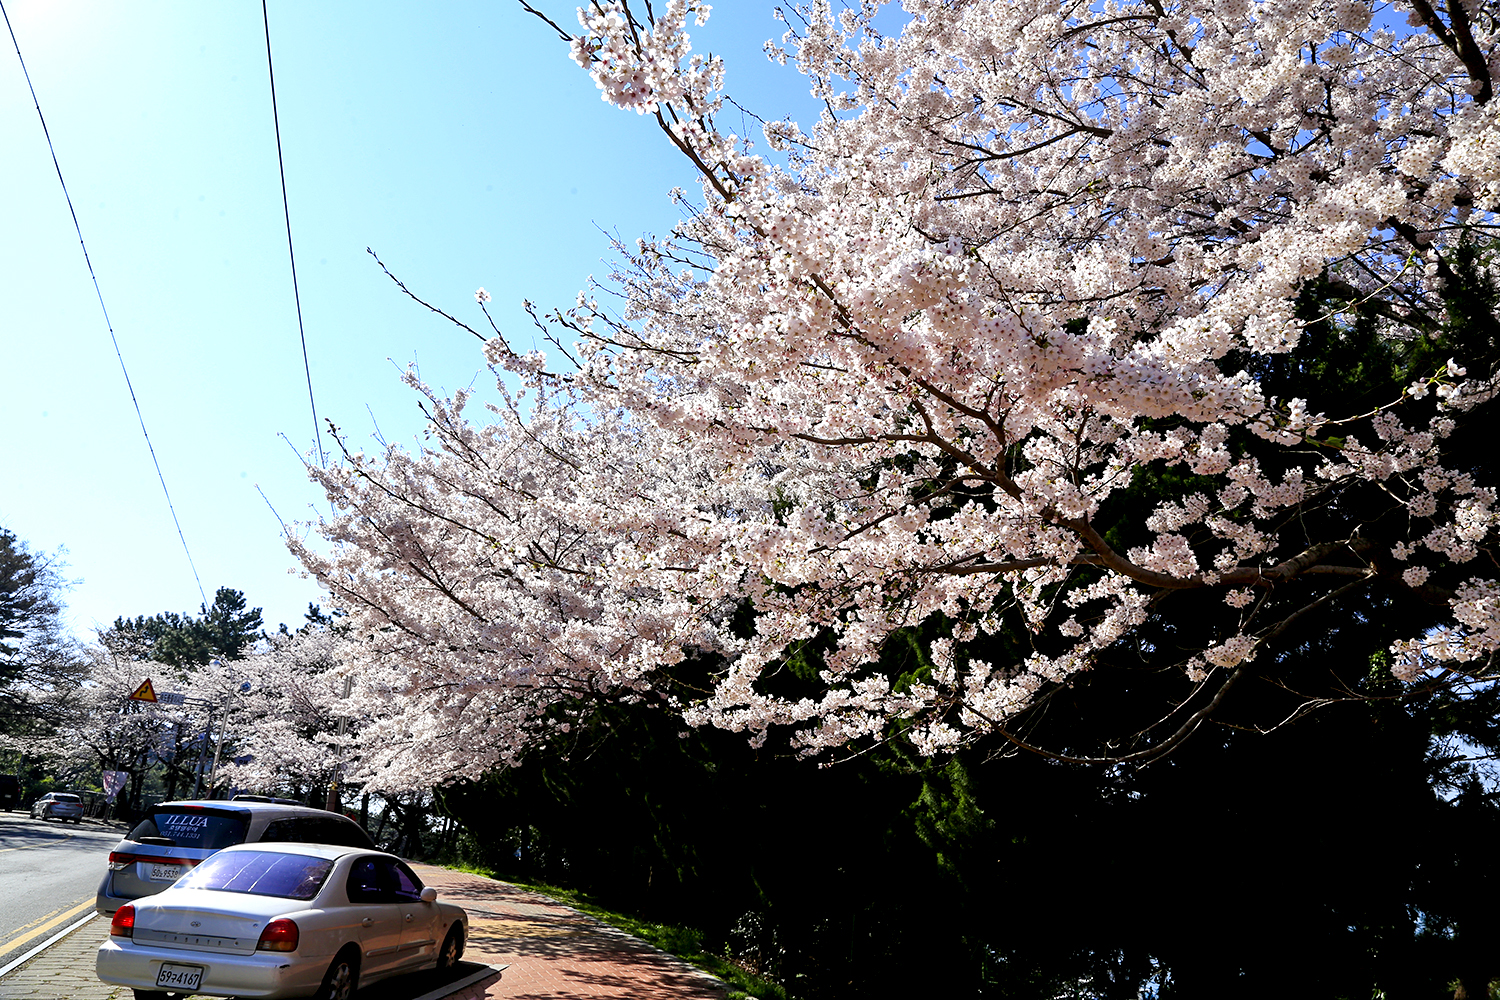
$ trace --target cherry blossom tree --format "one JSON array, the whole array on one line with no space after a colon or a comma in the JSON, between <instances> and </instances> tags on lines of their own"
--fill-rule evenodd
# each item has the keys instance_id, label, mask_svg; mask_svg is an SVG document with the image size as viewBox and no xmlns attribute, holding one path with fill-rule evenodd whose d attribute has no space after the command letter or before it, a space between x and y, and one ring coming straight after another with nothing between
<instances>
[{"instance_id":1,"label":"cherry blossom tree","mask_svg":"<svg viewBox=\"0 0 1500 1000\"><path fill-rule=\"evenodd\" d=\"M297 717L294 712L273 701L273 710L226 721L229 711L240 707L242 685L268 671L264 662L276 645L264 639L239 642L235 649L258 651L251 661L209 659L205 648L200 663L190 652L213 619L200 622L172 614L118 621L80 649L81 666L65 689L33 687L33 699L51 698L53 705L51 724L41 731L8 744L64 774L92 784L101 770L123 770L132 775L127 800L139 805L150 772L160 769L164 794L170 798L190 794L197 785L203 795L211 795L214 753L237 735L232 724L263 726L267 740ZM152 702L129 697L148 678L159 700ZM289 780L300 778L299 759L288 753L284 765ZM267 699L252 699L261 708ZM221 596L239 593L221 589Z\"/></svg>"},{"instance_id":2,"label":"cherry blossom tree","mask_svg":"<svg viewBox=\"0 0 1500 1000\"><path fill-rule=\"evenodd\" d=\"M313 471L337 509L319 528L331 546L291 545L351 616L374 780L400 784L417 760L428 775L474 775L569 727L569 706L597 697L662 697L689 722L747 731L755 741L784 726L811 753L903 729L928 754L989 733L1024 743L1015 722L1158 616L1181 615L1180 649L1158 653L1180 673L1183 688L1155 733L1115 760L1146 760L1175 748L1318 614L1359 593L1433 610L1431 620L1388 652L1397 683L1484 683L1500 637L1494 477L1468 428L1489 417L1496 385L1491 257L1500 183L1500 131L1491 77L1500 60L1494 12L1483 3L1098 0L906 0L900 33L878 31L876 5L799 4L770 56L795 65L825 109L814 124L767 120L755 140L725 128L724 64L689 45L709 6L690 0L653 7L611 1L580 8L576 30L546 17L609 102L653 120L700 180L671 236L621 247L617 270L568 310L537 318L551 349L522 352L492 324L481 337L502 398L482 423L469 420L466 393L444 399L410 376L429 408L429 439L415 454L392 448ZM1332 345L1369 332L1393 361L1366 393L1322 410L1307 341L1314 331ZM791 655L816 645L819 693L787 696L772 681ZM892 639L923 629L923 670L901 679L880 666ZM704 691L668 683L686 657L718 664ZM1473 313L1466 338L1453 335L1460 305Z\"/></svg>"},{"instance_id":3,"label":"cherry blossom tree","mask_svg":"<svg viewBox=\"0 0 1500 1000\"><path fill-rule=\"evenodd\" d=\"M103 769L129 771L132 781L126 800L138 799L148 770L162 764L174 764L184 737L202 729L194 707L132 700L128 697L151 673L155 690L164 691L182 686L164 675L164 665L146 660L147 651L129 636L111 628L82 650L86 669L69 690L52 726L17 746L30 757L45 761L55 772L92 784Z\"/></svg>"},{"instance_id":4,"label":"cherry blossom tree","mask_svg":"<svg viewBox=\"0 0 1500 1000\"><path fill-rule=\"evenodd\" d=\"M294 633L272 636L259 650L232 665L230 706L225 725L232 759L221 768L222 783L254 791L301 796L338 778L343 756L337 738L344 683L338 634L328 627L310 626Z\"/></svg>"}]
</instances>

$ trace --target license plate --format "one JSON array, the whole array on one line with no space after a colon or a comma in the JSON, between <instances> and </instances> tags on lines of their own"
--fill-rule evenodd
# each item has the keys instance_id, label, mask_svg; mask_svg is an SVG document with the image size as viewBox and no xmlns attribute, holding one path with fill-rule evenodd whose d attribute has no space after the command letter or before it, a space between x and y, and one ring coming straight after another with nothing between
<instances>
[{"instance_id":1,"label":"license plate","mask_svg":"<svg viewBox=\"0 0 1500 1000\"><path fill-rule=\"evenodd\" d=\"M150 879L160 881L174 881L182 875L184 867L177 865L150 864Z\"/></svg>"},{"instance_id":2,"label":"license plate","mask_svg":"<svg viewBox=\"0 0 1500 1000\"><path fill-rule=\"evenodd\" d=\"M179 989L196 990L200 985L204 967L198 966L169 963L162 963L155 985L159 987L170 987Z\"/></svg>"}]
</instances>

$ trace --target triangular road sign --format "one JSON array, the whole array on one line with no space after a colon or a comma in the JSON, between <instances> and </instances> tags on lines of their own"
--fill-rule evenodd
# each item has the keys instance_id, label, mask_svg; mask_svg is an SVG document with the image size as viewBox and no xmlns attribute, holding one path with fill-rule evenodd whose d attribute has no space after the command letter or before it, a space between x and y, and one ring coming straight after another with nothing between
<instances>
[{"instance_id":1,"label":"triangular road sign","mask_svg":"<svg viewBox=\"0 0 1500 1000\"><path fill-rule=\"evenodd\" d=\"M141 683L129 697L131 699L157 703L158 699L153 687L151 679L147 678Z\"/></svg>"}]
</instances>

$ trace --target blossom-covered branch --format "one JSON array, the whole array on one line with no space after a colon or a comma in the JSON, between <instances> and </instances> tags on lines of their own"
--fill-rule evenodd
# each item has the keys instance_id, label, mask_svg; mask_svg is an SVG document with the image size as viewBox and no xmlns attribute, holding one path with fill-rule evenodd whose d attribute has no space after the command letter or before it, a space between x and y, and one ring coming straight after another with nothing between
<instances>
[{"instance_id":1,"label":"blossom-covered branch","mask_svg":"<svg viewBox=\"0 0 1500 1000\"><path fill-rule=\"evenodd\" d=\"M692 720L755 733L790 725L809 751L880 734L896 719L931 753L1003 725L1140 628L1167 592L1220 592L1229 625L1196 638L1177 663L1193 684L1237 677L1303 609L1350 585L1448 604L1451 626L1401 646L1396 674L1410 680L1436 662L1483 664L1495 648L1495 484L1453 440L1494 398L1495 355L1435 358L1462 295L1484 307L1500 182L1500 124L1490 92L1494 21L1414 3L1409 32L1378 25L1371 3L909 1L899 37L876 31L874 6L808 4L773 55L793 60L827 110L811 128L767 122L768 158L719 125L724 66L691 54L687 22L708 7L672 0L648 23L622 1L583 7L570 50L611 103L655 117L701 178L701 202L667 239L624 247L610 285L626 302L618 315L587 295L549 320L564 368L492 337L487 360L524 386L478 428L465 416L466 397L430 400L430 444L314 471L340 510L323 527L331 552L294 545L308 567L342 599L369 644L365 665L411 706L380 738L404 732L450 774L474 774L567 723L556 708L570 700L659 692ZM1412 379L1326 413L1308 362L1309 336L1340 343L1368 329ZM892 635L944 621L925 676L903 684L878 665ZM764 682L794 647L820 642L821 694L788 698ZM659 688L663 670L694 653L721 659L713 690L700 698Z\"/></svg>"}]
</instances>

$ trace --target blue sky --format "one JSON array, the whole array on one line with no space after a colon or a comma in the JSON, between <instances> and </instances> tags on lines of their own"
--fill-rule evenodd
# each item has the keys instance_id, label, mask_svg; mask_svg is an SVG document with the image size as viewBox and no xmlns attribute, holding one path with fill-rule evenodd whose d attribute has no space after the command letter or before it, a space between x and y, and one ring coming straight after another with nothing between
<instances>
[{"instance_id":1,"label":"blue sky","mask_svg":"<svg viewBox=\"0 0 1500 1000\"><path fill-rule=\"evenodd\" d=\"M669 229L679 216L666 192L695 178L649 120L608 107L553 33L513 3L270 3L269 13L293 230L312 379L320 417L333 419L359 447L372 447L376 426L390 442L413 442L423 427L414 397L399 383L398 368L415 360L428 383L447 389L490 382L475 340L404 299L364 251L371 246L414 291L477 324L472 292L483 285L495 296L490 310L519 347L532 343L521 300L566 307L609 253L602 227L628 238ZM313 434L290 280L259 2L110 4L80 0L6 0L152 441L205 592L232 585L265 610L267 625L296 624L318 587L293 575L277 522L257 486L286 521L312 519L327 505L306 478L297 453L310 451ZM69 618L81 636L121 615L197 610L200 596L155 474L9 37L0 51L0 148L0 336L6 389L0 395L0 523L41 551L66 546ZM781 31L768 3L724 0L694 37L695 49L726 56L729 93L769 119L789 114L808 124L816 112L796 72L767 63L760 46ZM546 5L564 26L573 26L572 5Z\"/></svg>"}]
</instances>

